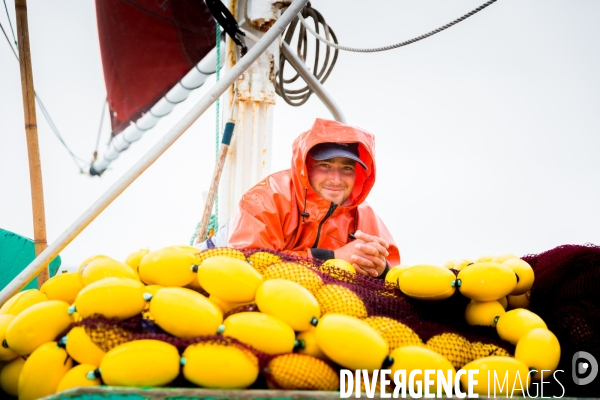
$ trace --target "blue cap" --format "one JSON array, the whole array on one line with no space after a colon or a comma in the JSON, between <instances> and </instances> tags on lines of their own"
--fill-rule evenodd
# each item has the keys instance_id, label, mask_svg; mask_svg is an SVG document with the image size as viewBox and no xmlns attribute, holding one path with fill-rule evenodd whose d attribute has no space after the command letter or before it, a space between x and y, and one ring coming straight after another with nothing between
<instances>
[{"instance_id":1,"label":"blue cap","mask_svg":"<svg viewBox=\"0 0 600 400\"><path fill-rule=\"evenodd\" d=\"M358 149L358 143L333 143L329 142L319 144L311 148L309 152L309 156L316 160L325 160L337 157L343 157L351 159L357 162L367 171L367 167L364 162L360 159Z\"/></svg>"}]
</instances>

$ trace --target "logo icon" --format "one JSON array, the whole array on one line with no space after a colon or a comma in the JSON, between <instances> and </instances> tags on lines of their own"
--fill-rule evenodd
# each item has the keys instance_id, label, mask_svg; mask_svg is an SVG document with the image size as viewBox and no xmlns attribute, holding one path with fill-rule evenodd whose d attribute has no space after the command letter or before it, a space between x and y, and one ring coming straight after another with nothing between
<instances>
[{"instance_id":1,"label":"logo icon","mask_svg":"<svg viewBox=\"0 0 600 400\"><path fill-rule=\"evenodd\" d=\"M596 377L598 373L598 362L592 354L584 351L578 351L573 355L572 362L572 377L575 384L580 385L586 385L592 382Z\"/></svg>"}]
</instances>

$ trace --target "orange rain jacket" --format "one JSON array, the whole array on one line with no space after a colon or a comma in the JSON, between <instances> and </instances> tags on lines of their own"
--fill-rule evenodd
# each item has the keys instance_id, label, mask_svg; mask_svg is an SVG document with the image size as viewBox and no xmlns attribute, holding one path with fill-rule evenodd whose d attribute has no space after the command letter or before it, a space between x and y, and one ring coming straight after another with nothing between
<instances>
[{"instance_id":1,"label":"orange rain jacket","mask_svg":"<svg viewBox=\"0 0 600 400\"><path fill-rule=\"evenodd\" d=\"M267 177L245 193L240 202L238 211L233 214L229 224L228 246L236 248L260 247L284 251L302 256L308 256L308 249L313 248L333 250L340 248L352 240L348 235L358 230L382 238L390 245L387 260L390 268L400 264L400 253L390 233L383 222L365 200L374 184L376 175L375 156L375 136L361 129L345 125L335 121L317 119L311 129L303 133L294 141L292 165L291 169L278 172ZM306 161L310 148L323 142L359 143L359 158L368 166L367 171L357 165L355 185L351 194L344 204L336 207L333 203L325 199L312 188L308 179ZM304 219L301 215L304 211L309 214ZM329 216L330 211L334 206L334 212Z\"/></svg>"}]
</instances>

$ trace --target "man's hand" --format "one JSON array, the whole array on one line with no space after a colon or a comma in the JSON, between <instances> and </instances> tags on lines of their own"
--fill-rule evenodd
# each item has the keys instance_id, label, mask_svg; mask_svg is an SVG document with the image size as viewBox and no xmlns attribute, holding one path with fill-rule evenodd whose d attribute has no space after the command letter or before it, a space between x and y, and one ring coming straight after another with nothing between
<instances>
[{"instance_id":1,"label":"man's hand","mask_svg":"<svg viewBox=\"0 0 600 400\"><path fill-rule=\"evenodd\" d=\"M389 249L389 244L384 240L376 236L370 235L367 234L359 230L354 234L354 235L356 239L362 240L365 242L375 242L382 246L385 250L385 257L389 256L389 252L387 252L388 247Z\"/></svg>"},{"instance_id":2,"label":"man's hand","mask_svg":"<svg viewBox=\"0 0 600 400\"><path fill-rule=\"evenodd\" d=\"M351 263L359 274L376 277L380 275L384 272L386 265L386 257L390 255L387 249L389 246L383 239L357 231L355 234L356 240L334 251L335 258L343 259Z\"/></svg>"}]
</instances>

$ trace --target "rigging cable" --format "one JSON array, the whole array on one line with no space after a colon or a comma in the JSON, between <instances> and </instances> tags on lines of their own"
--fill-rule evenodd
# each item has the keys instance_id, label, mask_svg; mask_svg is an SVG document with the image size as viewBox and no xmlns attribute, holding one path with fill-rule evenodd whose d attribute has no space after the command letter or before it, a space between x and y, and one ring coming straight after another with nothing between
<instances>
[{"instance_id":1,"label":"rigging cable","mask_svg":"<svg viewBox=\"0 0 600 400\"><path fill-rule=\"evenodd\" d=\"M81 158L76 155L68 146L52 120L43 103L41 99L34 90L34 96L44 117L46 120L52 131L70 155L73 160L79 169L81 173L86 173L80 164L80 162L84 164L87 168L90 164ZM0 27L17 61L19 61L19 57L12 45L1 23L0 22ZM12 32L13 36L14 38L14 32ZM12 23L11 28L12 30Z\"/></svg>"},{"instance_id":2,"label":"rigging cable","mask_svg":"<svg viewBox=\"0 0 600 400\"><path fill-rule=\"evenodd\" d=\"M338 40L332 29L328 26L323 17L318 11L307 4L294 20L290 24L286 32L283 40L290 45L297 26L299 26L298 39L296 48L298 56L306 63L308 51L308 40L305 25L302 24L298 25L299 18L306 22L304 18L311 17L318 32L321 25L327 38L331 38L336 45ZM284 71L286 59L281 51L279 58L279 69L276 78L276 93L284 99L289 104L293 106L299 106L305 103L313 92L308 85L303 86L297 89L285 88L300 78L300 74L295 71L295 75L288 79L284 79ZM325 46L325 57L321 66L319 62L320 48L319 40L315 39L315 47L314 64L312 69L314 76L323 84L329 76L337 60L339 50L335 49L333 56L330 60L331 46ZM302 78L300 81L304 82Z\"/></svg>"},{"instance_id":3,"label":"rigging cable","mask_svg":"<svg viewBox=\"0 0 600 400\"><path fill-rule=\"evenodd\" d=\"M210 215L206 233L204 238L201 238L201 242L215 235L219 228L218 221L218 200L218 188L215 195L214 205L215 211ZM220 97L218 97L215 104L216 110L215 148L215 165L217 165L220 147L220 132L221 126L220 103ZM215 79L217 83L220 79L221 60L220 51L220 46L219 44L222 39L223 31L222 33L220 23L216 23L216 41L217 45L216 50ZM201 219L197 224L193 234L190 240L190 246L194 246L196 237L198 236L198 231L202 223ZM233 113L237 96L237 90L234 83L234 96L232 101L231 118L233 120Z\"/></svg>"},{"instance_id":4,"label":"rigging cable","mask_svg":"<svg viewBox=\"0 0 600 400\"><path fill-rule=\"evenodd\" d=\"M103 107L100 120L98 133L96 143L95 149L93 153L93 157L92 164L97 160L99 144L102 130L104 118L105 115L108 102L108 99L106 98L103 104Z\"/></svg>"},{"instance_id":5,"label":"rigging cable","mask_svg":"<svg viewBox=\"0 0 600 400\"><path fill-rule=\"evenodd\" d=\"M14 34L14 28L13 30L11 19L9 15L8 9L6 4L6 0L3 0L6 13L7 17L11 30L15 46L15 47L19 47L18 46L15 35Z\"/></svg>"},{"instance_id":6,"label":"rigging cable","mask_svg":"<svg viewBox=\"0 0 600 400\"><path fill-rule=\"evenodd\" d=\"M459 18L443 26L425 34L403 42L383 47L362 49L343 46L337 44L337 42L332 42L321 36L313 30L300 13L298 15L303 26L307 29L319 40L329 46L339 50L343 50L353 52L361 52L365 53L378 52L389 50L405 46L412 43L419 41L442 31L462 21L487 7L498 0L489 0L489 1L480 6Z\"/></svg>"},{"instance_id":7,"label":"rigging cable","mask_svg":"<svg viewBox=\"0 0 600 400\"><path fill-rule=\"evenodd\" d=\"M498 0L489 0L484 4L455 20L443 26L428 33L406 41L392 45L382 47L361 49L339 45L334 32L326 23L322 15L308 4L291 24L286 32L284 40L289 44L292 39L297 23L301 23L298 36L297 53L306 63L307 53L307 40L306 29L315 37L315 60L313 69L315 77L323 84L327 78L336 62L339 50L367 53L378 52L394 49L419 41L442 31L462 21L487 7ZM293 106L299 106L305 103L312 93L308 85L302 87L298 89L291 89L284 87L295 82L299 77L298 73L289 79L284 79L285 56L280 53L279 69L276 79L276 92L289 104ZM319 41L327 45L324 64L321 68L319 65ZM328 63L330 47L336 49L330 66ZM319 24L324 28L326 38L322 37L319 32ZM244 16L248 24L252 25L245 8ZM312 18L314 23L314 29L307 20L308 17Z\"/></svg>"},{"instance_id":8,"label":"rigging cable","mask_svg":"<svg viewBox=\"0 0 600 400\"><path fill-rule=\"evenodd\" d=\"M18 60L18 56L13 47L1 23L0 24L0 29L1 29L3 33L5 38L6 38L8 44L17 60ZM14 37L14 32L13 35Z\"/></svg>"},{"instance_id":9,"label":"rigging cable","mask_svg":"<svg viewBox=\"0 0 600 400\"><path fill-rule=\"evenodd\" d=\"M215 141L215 164L217 162L220 144L220 136L221 122L220 109L221 105L219 96L216 101L216 118ZM220 25L216 23L216 34L217 52L216 56L215 77L217 83L220 79L220 48L221 32ZM215 211L213 215L211 215L211 222L213 222L212 226L215 233L218 228L218 214L219 210L218 208L219 196L218 189L215 196ZM212 218L214 214L214 219ZM232 109L233 111L233 104Z\"/></svg>"},{"instance_id":10,"label":"rigging cable","mask_svg":"<svg viewBox=\"0 0 600 400\"><path fill-rule=\"evenodd\" d=\"M60 134L52 119L46 109L42 101L38 95L34 93L35 97L38 102L38 104L42 113L50 127L60 141L71 156L73 160L79 168L81 173L85 173L84 169L80 166L79 162L83 163L86 167L90 164L84 160L76 155L67 145L63 138Z\"/></svg>"}]
</instances>

